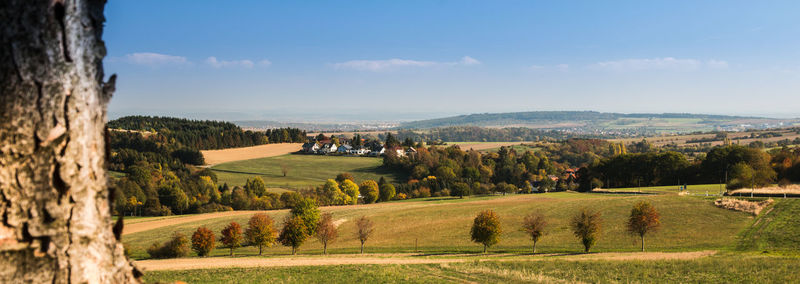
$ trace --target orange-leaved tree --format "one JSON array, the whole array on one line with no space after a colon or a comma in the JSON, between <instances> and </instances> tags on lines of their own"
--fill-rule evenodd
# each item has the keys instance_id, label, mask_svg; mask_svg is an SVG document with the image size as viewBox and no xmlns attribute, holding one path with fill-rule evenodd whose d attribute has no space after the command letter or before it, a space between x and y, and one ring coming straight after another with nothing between
<instances>
[{"instance_id":1,"label":"orange-leaved tree","mask_svg":"<svg viewBox=\"0 0 800 284\"><path fill-rule=\"evenodd\" d=\"M356 236L359 240L361 242L361 246L360 253L363 254L364 246L365 243L374 232L374 223L369 219L362 215L356 222L357 229Z\"/></svg>"},{"instance_id":2,"label":"orange-leaved tree","mask_svg":"<svg viewBox=\"0 0 800 284\"><path fill-rule=\"evenodd\" d=\"M486 253L488 247L490 247L498 242L502 231L498 215L493 210L486 210L481 212L475 217L471 231L471 240L474 242L483 244L484 248L483 252Z\"/></svg>"},{"instance_id":3,"label":"orange-leaved tree","mask_svg":"<svg viewBox=\"0 0 800 284\"><path fill-rule=\"evenodd\" d=\"M224 245L230 249L230 255L233 256L234 249L241 246L243 240L243 236L241 226L236 222L232 222L221 231L222 236L221 236L220 240Z\"/></svg>"},{"instance_id":4,"label":"orange-leaved tree","mask_svg":"<svg viewBox=\"0 0 800 284\"><path fill-rule=\"evenodd\" d=\"M632 209L627 224L627 231L632 234L637 235L641 238L641 250L645 251L644 238L647 233L655 231L660 227L660 214L649 202L641 201L636 203Z\"/></svg>"},{"instance_id":5,"label":"orange-leaved tree","mask_svg":"<svg viewBox=\"0 0 800 284\"><path fill-rule=\"evenodd\" d=\"M192 249L200 256L205 256L209 255L212 250L216 247L216 239L214 234L211 230L206 227L200 227L192 234Z\"/></svg>"}]
</instances>

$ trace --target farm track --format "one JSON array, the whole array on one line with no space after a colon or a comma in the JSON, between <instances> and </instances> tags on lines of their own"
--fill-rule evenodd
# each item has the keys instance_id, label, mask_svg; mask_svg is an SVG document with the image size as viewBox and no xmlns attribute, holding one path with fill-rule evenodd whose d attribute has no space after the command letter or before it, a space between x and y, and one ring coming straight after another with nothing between
<instances>
[{"instance_id":1,"label":"farm track","mask_svg":"<svg viewBox=\"0 0 800 284\"><path fill-rule=\"evenodd\" d=\"M277 267L341 265L356 264L360 265L369 264L387 265L424 264L438 264L457 263L475 261L546 261L551 260L590 261L607 260L611 261L634 260L650 261L657 260L690 260L714 255L717 251L697 251L693 252L626 252L575 254L547 254L532 256L516 255L509 257L505 254L499 256L505 258L498 258L492 255L470 255L474 257L452 258L431 258L414 254L386 254L309 256L272 257L268 258L256 257L219 257L149 260L135 261L136 266L145 271L207 269L237 267Z\"/></svg>"}]
</instances>

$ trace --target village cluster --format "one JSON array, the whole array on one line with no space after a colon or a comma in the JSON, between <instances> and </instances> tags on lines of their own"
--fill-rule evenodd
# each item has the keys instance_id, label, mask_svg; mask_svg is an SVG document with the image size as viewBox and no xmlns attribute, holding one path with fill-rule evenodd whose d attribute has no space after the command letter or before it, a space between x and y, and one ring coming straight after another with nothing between
<instances>
[{"instance_id":1,"label":"village cluster","mask_svg":"<svg viewBox=\"0 0 800 284\"><path fill-rule=\"evenodd\" d=\"M389 152L393 152L397 154L397 156L403 157L408 155L412 155L418 151L412 147L408 147L396 146L390 147L383 143L377 141L373 141L359 145L352 145L348 142L337 143L330 139L326 139L313 142L309 142L302 145L302 153L308 154L327 155L346 155L361 156L378 157L386 155Z\"/></svg>"}]
</instances>

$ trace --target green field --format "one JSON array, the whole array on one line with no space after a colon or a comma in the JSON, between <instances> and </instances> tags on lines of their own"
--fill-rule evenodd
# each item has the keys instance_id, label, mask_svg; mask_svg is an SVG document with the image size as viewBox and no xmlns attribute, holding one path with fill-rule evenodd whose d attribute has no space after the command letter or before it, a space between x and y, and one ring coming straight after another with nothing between
<instances>
[{"instance_id":1,"label":"green field","mask_svg":"<svg viewBox=\"0 0 800 284\"><path fill-rule=\"evenodd\" d=\"M343 172L349 172L356 178L357 182L368 179L377 180L384 176L388 181L393 182L400 179L396 173L381 169L382 159L370 157L354 157L307 155L290 154L281 156L232 162L216 165L210 168L218 175L218 184L227 183L232 186L237 185L244 185L246 180L257 176L261 177L268 187L293 189L318 186L330 179ZM288 168L288 175L284 177L281 170L284 165Z\"/></svg>"},{"instance_id":2,"label":"green field","mask_svg":"<svg viewBox=\"0 0 800 284\"><path fill-rule=\"evenodd\" d=\"M468 235L472 219L480 210L493 209L500 215L504 233L499 244L490 249L495 252L525 253L530 249L530 240L518 229L525 214L534 211L542 211L550 220L551 226L548 234L539 244L537 250L546 253L580 252L582 247L568 230L568 219L581 208L586 207L601 210L604 220L603 233L595 247L596 251L634 251L638 246L638 239L627 234L624 229L625 219L632 205L639 200L648 200L661 211L663 225L661 230L648 239L648 249L666 251L726 250L736 245L737 235L754 220L749 214L715 208L710 199L672 195L612 195L560 192L556 193L446 199L437 198L369 205L323 208L323 212L332 212L335 220L344 220L340 227L340 238L328 248L330 253L356 253L360 245L354 234L355 229L354 220L363 215L369 216L376 224L375 236L367 243L368 252L413 252L416 245L420 251L427 253L476 253L481 251L481 246L471 242ZM155 241L166 241L174 230L189 235L198 227L204 225L218 232L229 222L234 221L245 224L250 215L215 218L126 235L124 241L137 259L146 258L145 248ZM321 252L321 245L312 239L300 248L301 254L317 254ZM291 249L278 246L265 250L266 255L286 255ZM288 210L266 211L276 220L282 220ZM238 254L256 254L257 248L247 247L236 250ZM226 251L217 249L212 255L226 255Z\"/></svg>"},{"instance_id":3,"label":"green field","mask_svg":"<svg viewBox=\"0 0 800 284\"><path fill-rule=\"evenodd\" d=\"M353 265L259 268L234 268L179 271L158 271L147 273L144 278L147 283L160 282L166 283L180 280L189 283L436 283L444 282L513 283L551 283L556 282L573 283L577 282L596 283L781 283L797 282L800 278L796 272L800 267L800 262L797 258L721 255L695 260L639 261L521 261L509 262L489 261L443 264L397 265Z\"/></svg>"},{"instance_id":4,"label":"green field","mask_svg":"<svg viewBox=\"0 0 800 284\"><path fill-rule=\"evenodd\" d=\"M359 243L355 236L354 219L366 215L376 223L375 233L367 243L366 253L383 258L459 259L453 263L415 264L344 264L325 266L235 268L148 272L144 279L149 282L165 282L180 280L192 283L215 283L222 282L255 283L259 282L292 283L324 282L329 283L355 282L360 283L399 282L421 283L442 282L525 282L529 283L574 282L698 282L778 283L800 281L795 271L800 268L800 221L796 218L800 213L800 199L777 199L774 205L755 218L750 214L717 208L713 204L714 197L676 195L671 187L643 187L642 191L656 194L602 194L563 192L541 194L476 196L462 199L445 197L407 200L367 205L324 207L322 212L331 212L336 220L340 220L339 237L327 250L337 258L358 254ZM647 238L647 250L654 252L679 252L718 251L716 255L684 260L621 260L594 258L609 253L627 253L639 251L639 240L625 232L624 225L632 205L641 199L651 202L661 214L662 228ZM148 259L145 248L155 241L166 241L175 230L189 235L199 226L207 226L217 233L232 220L245 225L250 215L215 217L212 212L205 220L177 224L122 236L134 259ZM603 213L603 231L597 243L586 259L569 259L583 254L581 244L569 231L568 218L584 207L599 210ZM469 240L469 228L476 213L486 209L496 210L501 219L503 233L500 242L486 255L481 255L482 247ZM321 245L311 237L299 250L299 256L290 256L290 248L277 245L264 251L264 256L259 257L255 247L237 248L236 255L244 260L262 258L311 259L321 257ZM531 211L541 211L549 220L550 225L547 233L537 246L538 259L531 259L530 252L531 242L519 229L523 216ZM228 250L219 247L212 252L212 258L228 259ZM288 210L265 211L280 223ZM689 190L703 192L719 185L690 185ZM146 218L132 220L138 223L150 221Z\"/></svg>"}]
</instances>

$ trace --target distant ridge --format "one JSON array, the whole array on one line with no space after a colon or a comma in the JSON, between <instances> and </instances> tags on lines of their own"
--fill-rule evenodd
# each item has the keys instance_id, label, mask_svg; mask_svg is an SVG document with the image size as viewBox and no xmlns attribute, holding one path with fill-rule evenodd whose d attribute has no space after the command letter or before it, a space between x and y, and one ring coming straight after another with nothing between
<instances>
[{"instance_id":1,"label":"distant ridge","mask_svg":"<svg viewBox=\"0 0 800 284\"><path fill-rule=\"evenodd\" d=\"M637 118L678 119L676 118L724 121L747 119L768 119L759 117L716 115L681 113L633 113L629 114L621 113L606 113L594 111L532 111L530 112L488 113L472 114L409 122L401 124L403 128L429 128L453 126L499 126L521 124L530 124L545 127L549 124L557 124L567 122L571 123L593 121L597 122L602 121L608 121L627 118Z\"/></svg>"}]
</instances>

